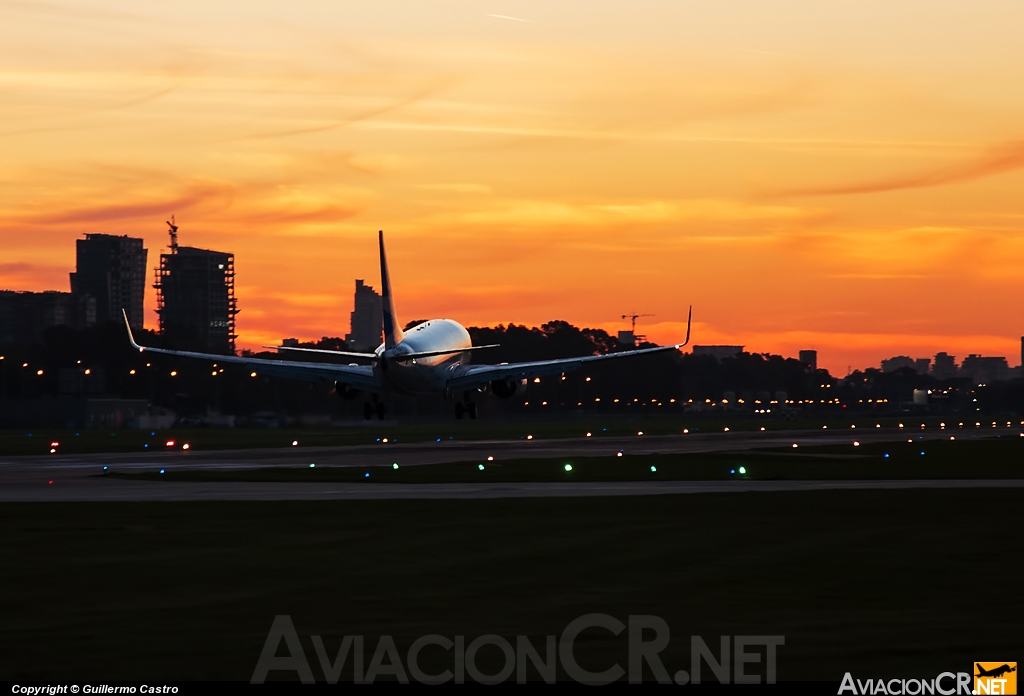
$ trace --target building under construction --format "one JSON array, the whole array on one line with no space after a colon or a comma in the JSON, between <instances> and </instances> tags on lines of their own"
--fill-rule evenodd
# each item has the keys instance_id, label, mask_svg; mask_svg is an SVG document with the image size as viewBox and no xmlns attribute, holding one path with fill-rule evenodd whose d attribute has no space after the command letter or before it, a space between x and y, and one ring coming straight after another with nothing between
<instances>
[{"instance_id":1,"label":"building under construction","mask_svg":"<svg viewBox=\"0 0 1024 696\"><path fill-rule=\"evenodd\" d=\"M156 270L157 310L161 335L167 338L168 345L178 349L227 354L233 354L235 349L235 317L238 312L234 288L234 254L190 247L180 247L177 242L177 227L171 219L170 225L170 252L161 254L159 266Z\"/></svg>"}]
</instances>

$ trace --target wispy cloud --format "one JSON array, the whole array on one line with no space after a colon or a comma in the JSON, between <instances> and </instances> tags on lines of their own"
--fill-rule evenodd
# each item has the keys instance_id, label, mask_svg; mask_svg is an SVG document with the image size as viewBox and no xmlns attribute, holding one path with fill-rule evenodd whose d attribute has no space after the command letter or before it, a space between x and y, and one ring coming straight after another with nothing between
<instances>
[{"instance_id":1,"label":"wispy cloud","mask_svg":"<svg viewBox=\"0 0 1024 696\"><path fill-rule=\"evenodd\" d=\"M1024 141L1012 141L991 147L982 155L972 160L927 171L897 175L876 180L853 184L843 184L827 186L817 186L789 189L778 192L785 195L822 196L876 193L909 189L924 188L969 181L1024 168Z\"/></svg>"},{"instance_id":2,"label":"wispy cloud","mask_svg":"<svg viewBox=\"0 0 1024 696\"><path fill-rule=\"evenodd\" d=\"M505 15L499 14L489 13L487 16L498 19L507 20L524 23L532 23L532 20Z\"/></svg>"}]
</instances>

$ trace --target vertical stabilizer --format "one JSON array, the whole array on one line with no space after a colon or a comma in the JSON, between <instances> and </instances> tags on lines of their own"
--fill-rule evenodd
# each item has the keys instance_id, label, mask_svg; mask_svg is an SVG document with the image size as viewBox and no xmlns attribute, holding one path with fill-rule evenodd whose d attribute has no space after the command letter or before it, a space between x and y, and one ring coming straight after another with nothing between
<instances>
[{"instance_id":1,"label":"vertical stabilizer","mask_svg":"<svg viewBox=\"0 0 1024 696\"><path fill-rule=\"evenodd\" d=\"M383 231L381 229L379 236L383 320L384 342L386 349L392 348L403 340L404 334L400 326L395 312L384 243Z\"/></svg>"}]
</instances>

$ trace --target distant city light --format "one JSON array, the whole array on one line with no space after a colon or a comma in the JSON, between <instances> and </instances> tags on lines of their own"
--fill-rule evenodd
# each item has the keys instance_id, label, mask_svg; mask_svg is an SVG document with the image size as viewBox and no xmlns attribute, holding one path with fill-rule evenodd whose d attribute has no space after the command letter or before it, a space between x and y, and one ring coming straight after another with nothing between
<instances>
[{"instance_id":1,"label":"distant city light","mask_svg":"<svg viewBox=\"0 0 1024 696\"><path fill-rule=\"evenodd\" d=\"M87 369L84 370L84 374L86 375L90 375L91 374L91 370L87 368Z\"/></svg>"},{"instance_id":2,"label":"distant city light","mask_svg":"<svg viewBox=\"0 0 1024 696\"><path fill-rule=\"evenodd\" d=\"M37 376L40 376L44 374L44 370L40 369L36 372Z\"/></svg>"},{"instance_id":3,"label":"distant city light","mask_svg":"<svg viewBox=\"0 0 1024 696\"><path fill-rule=\"evenodd\" d=\"M137 370L133 369L129 371L130 376L131 375L135 375Z\"/></svg>"},{"instance_id":4,"label":"distant city light","mask_svg":"<svg viewBox=\"0 0 1024 696\"><path fill-rule=\"evenodd\" d=\"M176 377L178 373L177 372L176 370L172 370L170 373L171 378L172 377Z\"/></svg>"},{"instance_id":5,"label":"distant city light","mask_svg":"<svg viewBox=\"0 0 1024 696\"><path fill-rule=\"evenodd\" d=\"M254 371L250 373L250 377L253 378L257 377L257 372Z\"/></svg>"}]
</instances>

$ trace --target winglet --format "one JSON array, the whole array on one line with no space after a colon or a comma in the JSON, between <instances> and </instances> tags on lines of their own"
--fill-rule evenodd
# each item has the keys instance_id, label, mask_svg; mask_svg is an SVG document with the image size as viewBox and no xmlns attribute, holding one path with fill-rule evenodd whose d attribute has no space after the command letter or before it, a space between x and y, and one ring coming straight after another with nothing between
<instances>
[{"instance_id":1,"label":"winglet","mask_svg":"<svg viewBox=\"0 0 1024 696\"><path fill-rule=\"evenodd\" d=\"M131 328L124 308L122 308L122 312L124 319L129 341L133 348L140 352L140 353L144 351L144 348L135 342Z\"/></svg>"},{"instance_id":2,"label":"winglet","mask_svg":"<svg viewBox=\"0 0 1024 696\"><path fill-rule=\"evenodd\" d=\"M385 253L383 232L382 229L379 233L379 241L381 276L381 289L384 337L385 348L392 348L403 340L404 334L398 322L394 307L393 296L392 298L388 266Z\"/></svg>"},{"instance_id":3,"label":"winglet","mask_svg":"<svg viewBox=\"0 0 1024 696\"><path fill-rule=\"evenodd\" d=\"M690 337L692 314L692 304L689 309L686 334L684 342L676 346L677 348L681 348L689 343Z\"/></svg>"}]
</instances>

